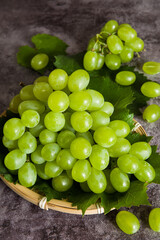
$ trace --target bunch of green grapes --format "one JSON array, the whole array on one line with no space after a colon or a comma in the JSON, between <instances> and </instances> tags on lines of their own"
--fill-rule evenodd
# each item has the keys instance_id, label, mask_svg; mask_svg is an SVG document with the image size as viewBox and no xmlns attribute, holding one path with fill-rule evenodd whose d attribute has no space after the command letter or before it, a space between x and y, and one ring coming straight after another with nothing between
<instances>
[{"instance_id":1,"label":"bunch of green grapes","mask_svg":"<svg viewBox=\"0 0 160 240\"><path fill-rule=\"evenodd\" d=\"M120 68L121 64L122 63L126 63L130 62L133 58L134 56L134 52L138 53L138 52L142 51L144 47L144 43L142 39L138 37L137 36L137 32L128 24L121 24L119 25L117 21L113 20L109 20L104 26L101 30L101 32L94 37L90 39L89 43L88 44L87 51L84 57L83 61L84 67L87 71L91 71L100 69L103 67L104 63L108 68L112 70L116 70Z\"/></svg>"},{"instance_id":2,"label":"bunch of green grapes","mask_svg":"<svg viewBox=\"0 0 160 240\"><path fill-rule=\"evenodd\" d=\"M10 104L10 110L19 114L19 117L9 119L5 124L3 128L3 144L9 151L4 160L5 166L14 174L18 174L19 181L23 186L30 187L34 185L38 176L45 180L51 179L53 188L59 192L67 191L72 185L74 181L78 182L83 191L91 191L95 193L101 193L105 191L110 194L117 192L126 192L130 187L130 178L132 174L140 181L145 182L151 182L155 176L155 169L146 161L150 156L152 151L150 145L145 142L139 142L132 144L126 138L130 132L130 128L127 122L120 120L116 120L110 121L110 117L114 111L114 106L109 102L105 102L103 95L96 90L86 89L89 83L90 79L88 72L82 69L77 70L69 76L64 70L56 69L50 73L49 77L43 76L35 80L34 84L23 87L18 95L13 98ZM116 161L113 165L113 157Z\"/></svg>"}]
</instances>

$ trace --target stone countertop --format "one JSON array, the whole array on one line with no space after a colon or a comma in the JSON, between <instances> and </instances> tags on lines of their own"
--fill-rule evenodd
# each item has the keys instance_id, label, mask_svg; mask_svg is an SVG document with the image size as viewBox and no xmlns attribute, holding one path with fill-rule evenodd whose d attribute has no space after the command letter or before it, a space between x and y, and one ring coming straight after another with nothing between
<instances>
[{"instance_id":1,"label":"stone countertop","mask_svg":"<svg viewBox=\"0 0 160 240\"><path fill-rule=\"evenodd\" d=\"M104 23L111 19L115 19L122 23L129 23L136 29L140 37L144 39L146 51L142 53L138 63L142 63L146 61L160 61L160 19L159 15L160 7L160 0L138 0L134 1L128 0L76 0L26 0L0 0L0 54L0 111L3 112L7 107L11 99L20 89L19 82L30 83L37 77L36 73L17 65L16 60L16 54L19 46L30 44L30 38L37 33L46 33L56 35L66 42L69 46L68 53L77 53L85 49L88 41L95 33L97 33ZM151 209L150 206L133 207L129 210L134 213L140 220L141 228L138 233L131 236L125 234L118 229L115 222L115 218L117 211L115 210L106 215L102 214L82 217L77 215L71 215L50 210L48 211L42 210L18 196L11 190L0 180L0 239L9 240L94 240L126 240L130 239L139 240L160 240L160 234L152 231L148 225L148 215ZM144 127L147 133L154 136L152 144L158 144L160 135L160 121L150 124L144 122L141 117L135 117ZM154 207L160 207L160 186L153 184L148 188L149 199ZM160 105L160 99L155 99L151 101ZM159 81L159 74L152 79Z\"/></svg>"}]
</instances>

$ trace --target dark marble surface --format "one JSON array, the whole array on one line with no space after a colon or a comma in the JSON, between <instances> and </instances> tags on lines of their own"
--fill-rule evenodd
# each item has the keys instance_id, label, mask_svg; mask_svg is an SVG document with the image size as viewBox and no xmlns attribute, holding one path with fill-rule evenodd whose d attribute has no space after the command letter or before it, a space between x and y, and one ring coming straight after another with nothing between
<instances>
[{"instance_id":1,"label":"dark marble surface","mask_svg":"<svg viewBox=\"0 0 160 240\"><path fill-rule=\"evenodd\" d=\"M85 49L88 39L93 35L98 32L101 27L107 20L116 19L121 23L130 23L137 31L140 37L144 38L146 52L142 53L138 63L142 63L147 60L160 61L160 19L159 15L160 7L160 0L137 0L133 1L129 0L74 0L24 0L0 0L0 111L5 110L8 105L10 100L20 89L19 82L29 83L33 81L37 75L31 71L18 66L16 62L16 53L21 45L29 44L31 36L37 33L47 33L55 35L67 42L69 46L68 53L75 53ZM84 240L126 240L130 239L139 240L160 240L160 234L154 232L149 228L147 219L151 207L146 206L136 207L132 207L130 211L134 213L140 219L141 227L138 233L132 236L128 236L122 233L117 227L115 222L115 218L117 211L113 211L105 216L103 214L83 217L61 213L49 210L49 211L42 210L21 198L13 192L0 180L0 239L9 240ZM155 136L152 142L158 144L160 135L159 131L160 127L160 121L150 124L145 123L140 117L137 117L146 130L148 134ZM149 187L148 192L150 201L154 207L160 207L160 186L154 184ZM159 81L159 74L152 79ZM154 102L160 104L160 99L154 99Z\"/></svg>"}]
</instances>

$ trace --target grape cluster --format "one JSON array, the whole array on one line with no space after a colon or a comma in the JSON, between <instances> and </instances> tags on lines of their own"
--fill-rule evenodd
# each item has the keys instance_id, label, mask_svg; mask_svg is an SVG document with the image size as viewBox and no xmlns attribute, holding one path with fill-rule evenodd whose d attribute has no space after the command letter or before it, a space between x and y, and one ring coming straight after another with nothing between
<instances>
[{"instance_id":1,"label":"grape cluster","mask_svg":"<svg viewBox=\"0 0 160 240\"><path fill-rule=\"evenodd\" d=\"M128 190L130 186L130 177L132 173L140 181L144 182L153 180L155 176L155 171L151 165L146 161L150 156L152 151L150 145L145 142L138 142L131 145L126 138L130 131L130 127L125 121L119 120L110 121L110 117L114 111L114 106L109 102L105 102L102 94L95 90L87 89L90 79L88 72L82 69L77 70L69 76L63 69L55 69L50 73L49 77L45 76L39 77L32 85L28 85L22 88L19 94L12 99L10 105L10 110L15 113L19 113L19 118L12 118L6 121L3 130L3 144L9 151L4 160L5 166L14 174L18 174L19 182L26 187L30 187L34 185L38 176L44 180L52 179L52 185L55 190L62 192L68 190L72 185L74 181L78 182L83 191L92 191L95 193L100 193L104 191L108 193L119 192L124 192Z\"/></svg>"},{"instance_id":2,"label":"grape cluster","mask_svg":"<svg viewBox=\"0 0 160 240\"><path fill-rule=\"evenodd\" d=\"M144 43L143 40L138 37L137 36L137 32L128 24L122 24L118 25L118 22L114 20L109 20L104 26L101 30L101 32L92 38L90 40L88 44L87 51L85 55L83 60L84 68L89 71L97 70L102 68L104 64L110 69L112 70L116 70L120 68L121 64L121 63L125 63L129 62L133 59L134 55L134 52L138 53L138 52L142 51L144 47Z\"/></svg>"}]
</instances>

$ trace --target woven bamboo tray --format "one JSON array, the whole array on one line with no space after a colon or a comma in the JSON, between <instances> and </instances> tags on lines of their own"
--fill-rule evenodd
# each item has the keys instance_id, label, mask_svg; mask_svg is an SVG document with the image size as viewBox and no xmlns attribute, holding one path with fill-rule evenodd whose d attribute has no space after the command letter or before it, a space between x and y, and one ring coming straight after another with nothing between
<instances>
[{"instance_id":1,"label":"woven bamboo tray","mask_svg":"<svg viewBox=\"0 0 160 240\"><path fill-rule=\"evenodd\" d=\"M77 207L72 206L72 203L68 202L65 200L59 200L53 199L48 202L47 202L45 197L23 186L19 184L16 184L16 185L7 181L1 174L0 177L4 183L16 193L20 196L24 198L26 200L34 204L39 206L41 208L46 210L50 209L65 213L76 214L82 215L82 211L77 209ZM104 209L98 205L94 204L95 205L92 205L86 210L85 215L89 215L96 214L104 213ZM135 120L134 119L135 125L135 126L133 130L134 131L142 135L146 135L146 133L142 126Z\"/></svg>"}]
</instances>

